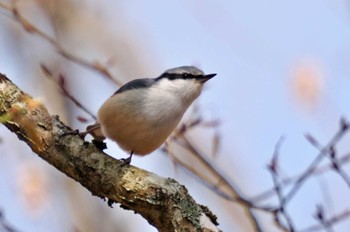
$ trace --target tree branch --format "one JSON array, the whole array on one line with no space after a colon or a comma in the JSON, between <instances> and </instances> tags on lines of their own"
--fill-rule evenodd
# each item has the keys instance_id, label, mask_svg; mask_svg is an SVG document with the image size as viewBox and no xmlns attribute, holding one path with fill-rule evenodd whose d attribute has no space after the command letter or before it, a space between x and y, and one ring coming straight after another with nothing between
<instances>
[{"instance_id":1,"label":"tree branch","mask_svg":"<svg viewBox=\"0 0 350 232\"><path fill-rule=\"evenodd\" d=\"M171 178L163 178L151 173L133 166L120 166L121 162L107 155L99 150L91 143L84 141L77 135L64 135L72 130L62 123L57 116L51 116L43 105L22 91L5 76L0 73L0 121L11 131L17 134L18 138L24 141L35 153L62 172L80 183L94 195L107 200L109 205L115 202L120 203L123 208L132 210L143 217L160 231L218 231L216 217L207 207L197 204L189 194L186 188Z\"/></svg>"}]
</instances>

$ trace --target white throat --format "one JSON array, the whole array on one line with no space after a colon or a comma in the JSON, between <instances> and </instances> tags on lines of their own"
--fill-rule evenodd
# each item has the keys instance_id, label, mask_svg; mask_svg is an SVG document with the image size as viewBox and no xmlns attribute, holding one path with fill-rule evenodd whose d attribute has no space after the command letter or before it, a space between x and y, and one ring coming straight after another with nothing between
<instances>
[{"instance_id":1,"label":"white throat","mask_svg":"<svg viewBox=\"0 0 350 232\"><path fill-rule=\"evenodd\" d=\"M202 84L197 82L194 80L186 80L182 79L170 80L166 78L162 79L148 90L145 97L144 101L145 105L144 109L147 109L147 114L149 118L157 118L164 117L165 119L170 118L175 118L179 117L181 118L183 114L190 105L199 95L202 89Z\"/></svg>"}]
</instances>

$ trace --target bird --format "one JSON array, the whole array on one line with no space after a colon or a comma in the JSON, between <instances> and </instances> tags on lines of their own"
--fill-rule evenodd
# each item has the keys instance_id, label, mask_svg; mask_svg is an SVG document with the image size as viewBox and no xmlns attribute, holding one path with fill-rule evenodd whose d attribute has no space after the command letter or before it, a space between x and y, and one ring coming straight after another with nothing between
<instances>
[{"instance_id":1,"label":"bird","mask_svg":"<svg viewBox=\"0 0 350 232\"><path fill-rule=\"evenodd\" d=\"M186 111L194 100L200 95L204 83L215 76L216 73L210 74L206 74L201 70L194 66L182 66L167 70L158 77L152 78L135 79L127 83L121 87L109 98L102 104L98 111L97 117L97 121L94 125L88 126L84 135L89 133L96 139L103 139L106 137L118 144L120 148L129 153L129 158L122 159L124 164L130 164L133 154L143 156L151 153L162 145L178 125Z\"/></svg>"}]
</instances>

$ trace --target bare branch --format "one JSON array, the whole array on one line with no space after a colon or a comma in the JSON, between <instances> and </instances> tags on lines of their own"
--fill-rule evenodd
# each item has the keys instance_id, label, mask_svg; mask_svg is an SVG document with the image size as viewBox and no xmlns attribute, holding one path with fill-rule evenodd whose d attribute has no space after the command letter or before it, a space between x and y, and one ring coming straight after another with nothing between
<instances>
[{"instance_id":1,"label":"bare branch","mask_svg":"<svg viewBox=\"0 0 350 232\"><path fill-rule=\"evenodd\" d=\"M284 203L284 197L282 191L282 187L280 183L278 172L279 162L278 164L279 151L283 141L284 141L284 137L281 137L277 143L276 145L270 165L268 166L268 170L270 171L274 183L275 189L279 202L279 206L273 211L274 213L274 220L276 225L284 231L295 231L295 229L293 225L292 220L288 213L287 213L285 204ZM287 222L287 226L284 225L280 218L280 216L284 218Z\"/></svg>"},{"instance_id":2,"label":"bare branch","mask_svg":"<svg viewBox=\"0 0 350 232\"><path fill-rule=\"evenodd\" d=\"M59 76L58 80L55 79L51 71L43 64L40 65L42 71L47 78L55 82L58 86L62 92L62 94L68 98L70 100L79 108L88 114L92 118L95 120L97 120L96 116L91 112L79 101L66 89L65 83L64 81L65 79L63 75L59 75Z\"/></svg>"},{"instance_id":3,"label":"bare branch","mask_svg":"<svg viewBox=\"0 0 350 232\"><path fill-rule=\"evenodd\" d=\"M252 198L253 203L254 202L258 202L269 199L270 198L274 196L275 196L275 190L276 192L275 186L270 189L267 190ZM330 163L329 163L319 166L312 171L310 176L316 177L317 176L325 173L333 169L333 165ZM280 182L281 185L285 187L292 185L299 180L302 174L297 174L297 175L285 178L283 178ZM339 163L343 165L349 163L350 161L350 153L349 153L342 156L337 159Z\"/></svg>"},{"instance_id":4,"label":"bare branch","mask_svg":"<svg viewBox=\"0 0 350 232\"><path fill-rule=\"evenodd\" d=\"M9 224L5 218L3 211L0 208L0 231L9 232L18 232L20 231L16 229L11 225Z\"/></svg>"},{"instance_id":5,"label":"bare branch","mask_svg":"<svg viewBox=\"0 0 350 232\"><path fill-rule=\"evenodd\" d=\"M177 143L191 153L206 169L216 181L216 184L213 184L194 168L178 159L174 156L171 157L178 163L197 177L207 186L215 192L220 196L226 199L239 203L243 208L251 223L254 227L256 231L262 231L261 226L260 226L256 217L252 211L253 208L262 209L252 204L254 203L244 198L242 194L238 190L219 170L214 164L206 159L202 153L198 151L192 143L187 138L184 133L187 129L192 127L200 123L200 120L195 120L194 123L191 123L187 126L180 127L180 130L172 137L172 141ZM226 193L220 190L219 186L223 186L229 190L229 194Z\"/></svg>"},{"instance_id":6,"label":"bare branch","mask_svg":"<svg viewBox=\"0 0 350 232\"><path fill-rule=\"evenodd\" d=\"M336 151L335 146L331 146L329 149L329 153L327 157L329 158L330 162L331 169L339 175L347 185L350 189L350 178L348 174L347 174L342 166L342 164L338 158L337 152ZM316 147L319 148L319 147L320 146Z\"/></svg>"},{"instance_id":7,"label":"bare branch","mask_svg":"<svg viewBox=\"0 0 350 232\"><path fill-rule=\"evenodd\" d=\"M2 8L10 13L15 20L23 27L23 29L29 33L34 34L38 36L46 41L52 45L61 56L77 64L89 69L96 71L109 79L117 85L121 87L122 83L114 78L107 68L98 62L91 62L84 59L73 54L68 51L54 38L50 36L43 31L38 28L24 17L20 12L16 5L16 1L12 1L11 7L3 3L0 4L0 8Z\"/></svg>"},{"instance_id":8,"label":"bare branch","mask_svg":"<svg viewBox=\"0 0 350 232\"><path fill-rule=\"evenodd\" d=\"M59 170L80 183L94 195L107 200L110 205L115 202L121 204L123 208L130 209L143 216L146 220L160 231L218 231L215 217L207 208L197 204L189 194L186 188L170 178L163 178L133 166L120 166L121 162L107 155L99 150L92 144L84 141L77 135L67 135L71 130L59 120L57 116L50 116L45 107L23 92L3 75L0 75L0 116L7 119L3 124L11 131L17 134L19 138L29 145L34 152Z\"/></svg>"},{"instance_id":9,"label":"bare branch","mask_svg":"<svg viewBox=\"0 0 350 232\"><path fill-rule=\"evenodd\" d=\"M292 199L295 194L304 183L312 174L317 168L320 163L330 152L332 147L333 147L341 140L348 130L349 126L348 128L347 122L343 119L341 119L340 124L339 130L337 132L334 136L324 148L322 148L317 156L312 162L309 166L300 176L296 181L295 185L292 188L286 196L285 196L283 205L284 204L285 204Z\"/></svg>"},{"instance_id":10,"label":"bare branch","mask_svg":"<svg viewBox=\"0 0 350 232\"><path fill-rule=\"evenodd\" d=\"M321 224L319 224L313 225L304 229L300 230L300 232L313 232L320 231L325 229L324 224L325 223L329 225L333 225L342 221L349 218L350 216L350 211L348 210L342 212L327 219L322 219L325 221Z\"/></svg>"}]
</instances>

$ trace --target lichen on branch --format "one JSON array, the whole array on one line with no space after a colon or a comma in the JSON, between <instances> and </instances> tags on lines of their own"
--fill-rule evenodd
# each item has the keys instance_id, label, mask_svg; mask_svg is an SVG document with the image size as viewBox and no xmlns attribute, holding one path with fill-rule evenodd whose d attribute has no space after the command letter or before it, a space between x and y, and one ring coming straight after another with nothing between
<instances>
[{"instance_id":1,"label":"lichen on branch","mask_svg":"<svg viewBox=\"0 0 350 232\"><path fill-rule=\"evenodd\" d=\"M38 155L59 170L80 183L94 195L107 200L109 204L118 203L124 208L131 210L139 214L160 231L218 231L216 217L208 208L196 203L194 199L189 195L187 189L171 178L164 178L130 165L123 166L119 160L107 155L98 149L91 143L82 140L79 136L72 134L66 134L72 130L60 121L58 116L51 116L43 104L22 91L4 75L0 74L0 122L27 144Z\"/></svg>"}]
</instances>

